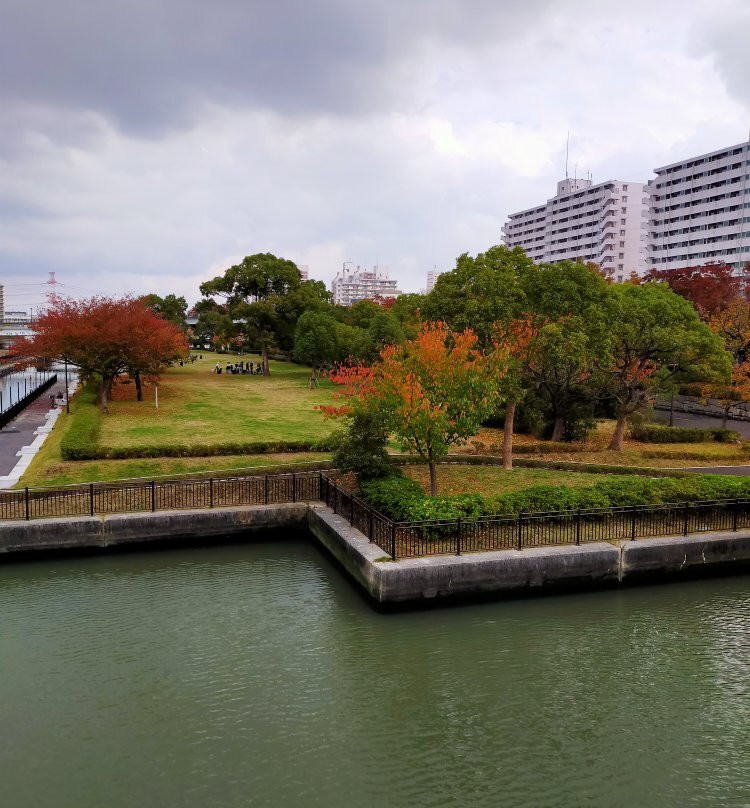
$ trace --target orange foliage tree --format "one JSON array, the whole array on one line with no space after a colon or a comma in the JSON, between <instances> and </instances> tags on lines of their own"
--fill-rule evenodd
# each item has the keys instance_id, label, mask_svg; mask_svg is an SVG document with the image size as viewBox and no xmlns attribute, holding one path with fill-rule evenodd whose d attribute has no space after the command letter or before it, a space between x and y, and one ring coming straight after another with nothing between
<instances>
[{"instance_id":1,"label":"orange foliage tree","mask_svg":"<svg viewBox=\"0 0 750 808\"><path fill-rule=\"evenodd\" d=\"M140 381L142 375L154 376L167 364L188 353L188 346L183 333L175 324L163 319L137 299L127 297L120 299L95 297L82 300L58 299L33 324L33 337L17 343L17 349L29 356L66 360L79 368L83 378L99 380L99 400L102 411L107 412L113 382L119 375L128 372L135 377L139 400L141 400Z\"/></svg>"},{"instance_id":2,"label":"orange foliage tree","mask_svg":"<svg viewBox=\"0 0 750 808\"><path fill-rule=\"evenodd\" d=\"M476 335L469 329L454 334L443 322L424 325L415 339L387 347L381 352L380 359L370 367L357 366L340 368L330 378L344 387L337 395L341 406L322 408L331 415L350 414L355 407L373 410L383 417L390 432L399 439L404 450L416 452L429 466L431 495L437 495L437 462L447 455L451 446L465 442L477 432L482 421L494 411L500 396L498 378L508 369L508 351L499 345L490 351L479 351Z\"/></svg>"}]
</instances>

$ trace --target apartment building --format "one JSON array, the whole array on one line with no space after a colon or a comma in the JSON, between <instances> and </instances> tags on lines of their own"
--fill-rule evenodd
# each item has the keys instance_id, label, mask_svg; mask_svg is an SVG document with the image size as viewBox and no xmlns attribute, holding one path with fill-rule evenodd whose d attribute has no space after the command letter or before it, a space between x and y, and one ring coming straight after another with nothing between
<instances>
[{"instance_id":1,"label":"apartment building","mask_svg":"<svg viewBox=\"0 0 750 808\"><path fill-rule=\"evenodd\" d=\"M352 268L351 262L345 262L342 268L336 275L331 284L334 304L350 306L362 299L371 299L377 296L386 297L395 297L400 294L397 281L389 278L389 274L387 269L376 266L369 270L357 266L356 270Z\"/></svg>"},{"instance_id":2,"label":"apartment building","mask_svg":"<svg viewBox=\"0 0 750 808\"><path fill-rule=\"evenodd\" d=\"M431 292L434 287L438 277L443 274L443 270L435 270L427 271L427 277L426 282L425 293Z\"/></svg>"},{"instance_id":3,"label":"apartment building","mask_svg":"<svg viewBox=\"0 0 750 808\"><path fill-rule=\"evenodd\" d=\"M567 178L557 183L557 195L541 205L511 214L502 229L504 244L509 247L521 247L531 259L538 263L577 259L597 263L602 269L609 270L615 282L623 282L634 272L641 274L647 270L647 250L648 190L645 184L612 180L594 185L589 178Z\"/></svg>"},{"instance_id":4,"label":"apartment building","mask_svg":"<svg viewBox=\"0 0 750 808\"><path fill-rule=\"evenodd\" d=\"M649 182L650 204L648 251L648 266L661 270L723 261L738 270L750 262L750 141L654 169L656 177Z\"/></svg>"}]
</instances>

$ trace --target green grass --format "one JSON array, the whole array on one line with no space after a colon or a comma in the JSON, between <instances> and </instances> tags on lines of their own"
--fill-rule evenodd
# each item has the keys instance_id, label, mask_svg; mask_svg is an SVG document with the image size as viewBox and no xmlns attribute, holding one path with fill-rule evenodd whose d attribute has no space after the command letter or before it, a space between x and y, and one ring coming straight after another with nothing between
<instances>
[{"instance_id":1,"label":"green grass","mask_svg":"<svg viewBox=\"0 0 750 808\"><path fill-rule=\"evenodd\" d=\"M159 408L155 409L153 387L145 386L143 403L135 401L133 385L117 385L109 416L101 417L100 445L120 446L185 444L203 445L242 440L303 440L324 437L336 426L313 409L315 404L331 402L332 383L321 381L318 390L308 390L309 369L288 363L271 362L272 377L217 375L210 372L217 359L216 354L204 354L205 360L168 370L159 383ZM117 460L63 461L59 445L76 414L90 396L79 394L71 402L71 415L62 414L20 482L20 486L57 486L77 483L220 470L254 466L265 467L329 459L328 453L296 453ZM230 355L221 355L222 364L236 359Z\"/></svg>"},{"instance_id":2,"label":"green grass","mask_svg":"<svg viewBox=\"0 0 750 808\"><path fill-rule=\"evenodd\" d=\"M549 485L571 487L588 487L602 481L602 475L593 473L558 471L542 469L514 468L511 472L495 466L464 466L438 465L438 493L445 496L468 493L490 496L521 490L538 485ZM415 465L402 468L405 474L420 483L425 493L429 493L429 474L427 466ZM628 476L607 475L606 479L626 479Z\"/></svg>"},{"instance_id":3,"label":"green grass","mask_svg":"<svg viewBox=\"0 0 750 808\"><path fill-rule=\"evenodd\" d=\"M101 446L126 447L147 443L154 446L176 444L196 445L238 441L311 440L327 436L335 425L313 409L315 405L331 403L334 384L321 379L317 390L308 389L309 368L289 363L271 362L271 377L216 374L210 372L217 360L222 363L253 359L258 357L204 354L204 359L185 366L172 368L162 378L158 386L159 409L155 408L153 386L144 387L144 402L136 402L132 385L117 385L108 417L103 418L100 439Z\"/></svg>"}]
</instances>

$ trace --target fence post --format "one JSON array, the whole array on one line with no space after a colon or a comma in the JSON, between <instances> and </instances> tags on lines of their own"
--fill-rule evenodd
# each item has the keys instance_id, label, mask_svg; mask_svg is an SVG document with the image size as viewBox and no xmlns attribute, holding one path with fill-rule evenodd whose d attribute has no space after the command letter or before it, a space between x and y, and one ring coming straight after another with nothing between
<instances>
[{"instance_id":1,"label":"fence post","mask_svg":"<svg viewBox=\"0 0 750 808\"><path fill-rule=\"evenodd\" d=\"M292 503L296 502L296 474L292 472Z\"/></svg>"},{"instance_id":2,"label":"fence post","mask_svg":"<svg viewBox=\"0 0 750 808\"><path fill-rule=\"evenodd\" d=\"M373 517L372 508L368 507L368 538L370 542L372 542L373 532Z\"/></svg>"},{"instance_id":3,"label":"fence post","mask_svg":"<svg viewBox=\"0 0 750 808\"><path fill-rule=\"evenodd\" d=\"M520 511L518 516L517 525L517 549L520 551L522 548L522 525L523 511Z\"/></svg>"},{"instance_id":4,"label":"fence post","mask_svg":"<svg viewBox=\"0 0 750 808\"><path fill-rule=\"evenodd\" d=\"M738 528L738 521L739 501L735 500L733 509L733 531L737 532Z\"/></svg>"},{"instance_id":5,"label":"fence post","mask_svg":"<svg viewBox=\"0 0 750 808\"><path fill-rule=\"evenodd\" d=\"M350 516L349 520L351 525L353 526L354 524L354 498L353 494L350 494Z\"/></svg>"},{"instance_id":6,"label":"fence post","mask_svg":"<svg viewBox=\"0 0 750 808\"><path fill-rule=\"evenodd\" d=\"M578 508L576 518L576 542L575 540L576 545L581 545L581 510L582 509Z\"/></svg>"},{"instance_id":7,"label":"fence post","mask_svg":"<svg viewBox=\"0 0 750 808\"><path fill-rule=\"evenodd\" d=\"M269 499L269 487L268 476L267 473L264 477L264 504L268 505Z\"/></svg>"},{"instance_id":8,"label":"fence post","mask_svg":"<svg viewBox=\"0 0 750 808\"><path fill-rule=\"evenodd\" d=\"M30 506L29 489L27 486L25 489L25 519L30 521Z\"/></svg>"},{"instance_id":9,"label":"fence post","mask_svg":"<svg viewBox=\"0 0 750 808\"><path fill-rule=\"evenodd\" d=\"M461 556L461 540L462 526L463 522L461 516L457 520L457 532L456 551L456 555Z\"/></svg>"},{"instance_id":10,"label":"fence post","mask_svg":"<svg viewBox=\"0 0 750 808\"><path fill-rule=\"evenodd\" d=\"M151 492L151 508L152 512L156 511L156 503L155 486L155 482L153 479L150 484Z\"/></svg>"},{"instance_id":11,"label":"fence post","mask_svg":"<svg viewBox=\"0 0 750 808\"><path fill-rule=\"evenodd\" d=\"M391 524L391 553L392 560L396 561L396 523L392 521Z\"/></svg>"},{"instance_id":12,"label":"fence post","mask_svg":"<svg viewBox=\"0 0 750 808\"><path fill-rule=\"evenodd\" d=\"M636 541L636 522L637 512L635 507L633 507L631 513L631 541Z\"/></svg>"},{"instance_id":13,"label":"fence post","mask_svg":"<svg viewBox=\"0 0 750 808\"><path fill-rule=\"evenodd\" d=\"M319 471L318 476L318 499L324 502L323 493L323 475L322 471Z\"/></svg>"},{"instance_id":14,"label":"fence post","mask_svg":"<svg viewBox=\"0 0 750 808\"><path fill-rule=\"evenodd\" d=\"M689 520L689 503L685 501L683 509L683 535L688 536Z\"/></svg>"},{"instance_id":15,"label":"fence post","mask_svg":"<svg viewBox=\"0 0 750 808\"><path fill-rule=\"evenodd\" d=\"M90 501L90 516L94 516L95 509L94 494L94 484L90 483L89 487Z\"/></svg>"},{"instance_id":16,"label":"fence post","mask_svg":"<svg viewBox=\"0 0 750 808\"><path fill-rule=\"evenodd\" d=\"M209 497L209 507L212 508L214 507L214 478L210 478L209 481L210 490L209 491L210 496Z\"/></svg>"}]
</instances>

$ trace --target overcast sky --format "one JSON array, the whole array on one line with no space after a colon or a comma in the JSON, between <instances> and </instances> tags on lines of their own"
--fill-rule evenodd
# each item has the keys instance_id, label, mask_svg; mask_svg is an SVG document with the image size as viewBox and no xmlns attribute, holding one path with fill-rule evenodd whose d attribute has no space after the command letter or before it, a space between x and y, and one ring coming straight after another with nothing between
<instances>
[{"instance_id":1,"label":"overcast sky","mask_svg":"<svg viewBox=\"0 0 750 808\"><path fill-rule=\"evenodd\" d=\"M0 281L6 284L6 309L39 302L48 271L54 271L67 294L175 292L195 301L199 284L246 254L269 251L310 266L311 276L329 281L343 260L388 266L405 291L422 288L429 268L451 268L460 252L477 252L501 241L500 227L508 213L545 201L564 172L566 132L570 131L570 171L592 172L594 179L649 180L655 166L746 140L750 123L750 4L745 0L384 0L375 3L350 0L0 0Z\"/></svg>"}]
</instances>

